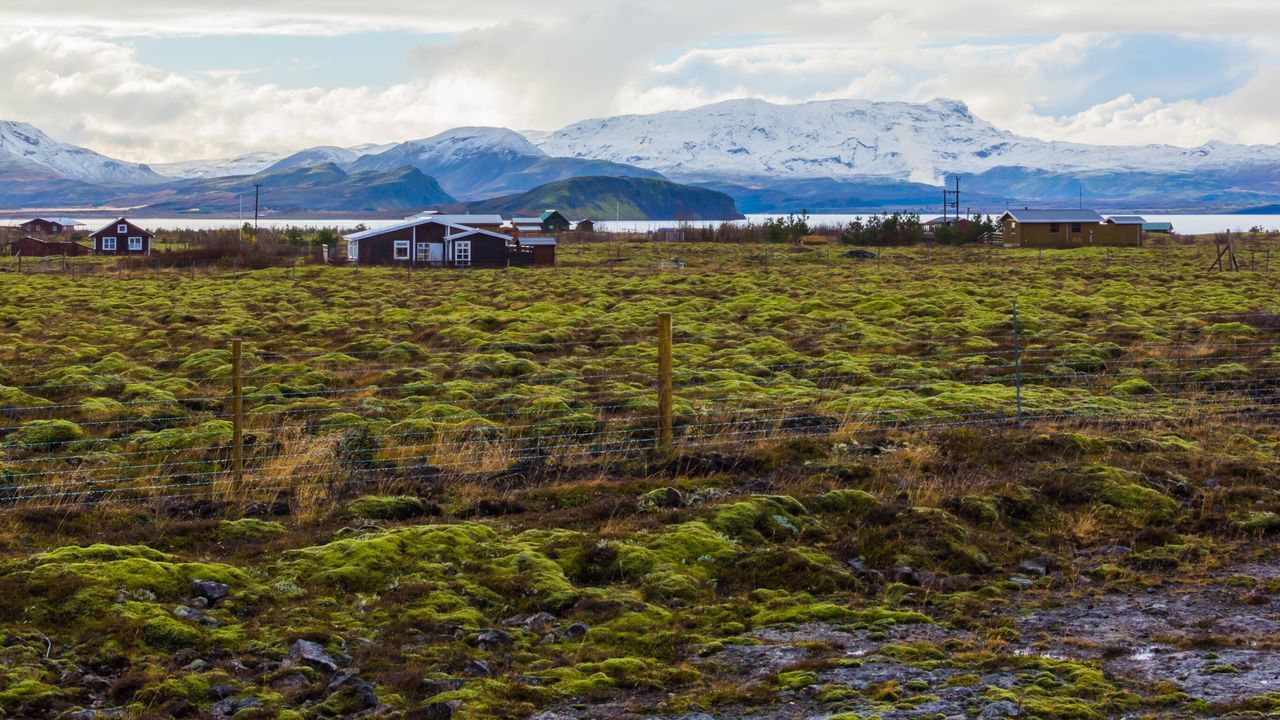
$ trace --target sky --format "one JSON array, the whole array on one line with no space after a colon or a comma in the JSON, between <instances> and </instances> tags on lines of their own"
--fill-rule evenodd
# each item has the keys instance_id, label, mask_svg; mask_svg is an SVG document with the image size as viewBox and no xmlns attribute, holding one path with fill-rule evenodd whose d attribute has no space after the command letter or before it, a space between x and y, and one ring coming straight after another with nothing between
<instances>
[{"instance_id":1,"label":"sky","mask_svg":"<svg viewBox=\"0 0 1280 720\"><path fill-rule=\"evenodd\" d=\"M152 163L227 157L256 150L288 151L310 146L395 142L425 137L456 126L482 125L546 131L592 117L689 108L730 98L755 97L781 103L847 98L914 101L943 97L964 101L976 115L1006 130L1040 138L1113 145L1159 143L1193 146L1211 141L1280 144L1280 4L1273 0L1090 0L1017 2L1009 0L621 0L111 0L3 0L0 4L0 119L27 121L56 138L127 160Z\"/></svg>"}]
</instances>

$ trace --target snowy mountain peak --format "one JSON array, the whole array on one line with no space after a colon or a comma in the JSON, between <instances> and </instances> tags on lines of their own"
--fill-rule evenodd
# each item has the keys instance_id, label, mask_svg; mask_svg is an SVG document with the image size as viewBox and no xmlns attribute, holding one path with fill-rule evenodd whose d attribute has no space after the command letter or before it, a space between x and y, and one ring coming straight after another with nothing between
<instances>
[{"instance_id":1,"label":"snowy mountain peak","mask_svg":"<svg viewBox=\"0 0 1280 720\"><path fill-rule=\"evenodd\" d=\"M428 138L411 141L407 144L419 146L436 155L503 152L518 156L527 156L542 157L546 154L522 135L506 128L488 127L462 127L448 130Z\"/></svg>"},{"instance_id":2,"label":"snowy mountain peak","mask_svg":"<svg viewBox=\"0 0 1280 720\"><path fill-rule=\"evenodd\" d=\"M66 178L99 184L139 184L160 182L162 178L145 165L135 164L112 159L87 149L56 141L28 123L15 121L0 121L0 159L11 159L40 167Z\"/></svg>"},{"instance_id":3,"label":"snowy mountain peak","mask_svg":"<svg viewBox=\"0 0 1280 720\"><path fill-rule=\"evenodd\" d=\"M1112 147L1037 140L1002 130L973 115L965 103L940 97L923 104L858 100L817 101L784 106L759 100L731 100L689 110L588 120L573 124L540 139L540 148L553 155L613 161L655 170L667 176L687 180L766 178L848 178L876 176L938 184L945 173L983 172L997 167L1021 167L1053 172L1106 171L1176 172L1251 164L1280 164L1280 146L1247 147L1215 142L1196 149L1171 147Z\"/></svg>"}]
</instances>

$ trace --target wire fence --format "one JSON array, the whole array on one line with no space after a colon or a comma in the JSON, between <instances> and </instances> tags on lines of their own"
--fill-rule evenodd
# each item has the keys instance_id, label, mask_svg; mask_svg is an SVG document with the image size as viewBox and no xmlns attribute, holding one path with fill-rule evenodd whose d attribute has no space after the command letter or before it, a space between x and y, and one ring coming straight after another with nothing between
<instances>
[{"instance_id":1,"label":"wire fence","mask_svg":"<svg viewBox=\"0 0 1280 720\"><path fill-rule=\"evenodd\" d=\"M385 349L280 354L237 343L208 348L181 359L130 358L117 354L70 363L26 363L18 356L0 363L0 508L75 508L109 503L312 498L320 503L371 487L404 489L453 477L499 478L530 472L562 472L648 456L653 450L735 452L762 443L807 436L850 441L870 432L1051 423L1179 422L1210 420L1271 423L1280 409L1280 324L1273 315L1220 315L1172 327L1093 333L1069 341L1024 334L1014 317L985 335L898 341L851 341L832 348L807 347L804 339L756 334L752 351L707 355L704 342L743 342L743 334L673 333L671 344L655 338L449 346L449 363L440 361L441 348L402 348L405 361L389 361Z\"/></svg>"}]
</instances>

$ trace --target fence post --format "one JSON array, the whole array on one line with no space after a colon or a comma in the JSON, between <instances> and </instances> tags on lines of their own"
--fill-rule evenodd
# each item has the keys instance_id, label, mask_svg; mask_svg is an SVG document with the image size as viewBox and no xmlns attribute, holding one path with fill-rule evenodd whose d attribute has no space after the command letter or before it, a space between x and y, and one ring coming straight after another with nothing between
<instances>
[{"instance_id":1,"label":"fence post","mask_svg":"<svg viewBox=\"0 0 1280 720\"><path fill-rule=\"evenodd\" d=\"M658 449L667 449L671 448L673 437L673 404L672 357L672 315L668 312L663 312L658 314L658 354L659 418Z\"/></svg>"},{"instance_id":2,"label":"fence post","mask_svg":"<svg viewBox=\"0 0 1280 720\"><path fill-rule=\"evenodd\" d=\"M232 339L232 399L233 433L232 444L233 478L238 488L242 482L243 476L243 407L242 358L242 342L240 338Z\"/></svg>"},{"instance_id":3,"label":"fence post","mask_svg":"<svg viewBox=\"0 0 1280 720\"><path fill-rule=\"evenodd\" d=\"M1020 333L1018 319L1017 303L1016 298L1013 303L1012 315L1014 360L1015 368L1015 388L1016 408L1015 427L1022 427L1022 379L1020 353Z\"/></svg>"}]
</instances>

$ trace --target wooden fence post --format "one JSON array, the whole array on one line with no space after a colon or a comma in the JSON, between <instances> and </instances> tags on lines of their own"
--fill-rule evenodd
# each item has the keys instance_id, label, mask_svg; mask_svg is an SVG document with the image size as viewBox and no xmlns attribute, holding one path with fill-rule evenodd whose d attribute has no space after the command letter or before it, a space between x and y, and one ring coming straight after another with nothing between
<instances>
[{"instance_id":1,"label":"wooden fence post","mask_svg":"<svg viewBox=\"0 0 1280 720\"><path fill-rule=\"evenodd\" d=\"M672 315L668 312L661 312L658 317L658 364L659 422L658 449L668 449L672 446L673 434L672 330Z\"/></svg>"},{"instance_id":2,"label":"wooden fence post","mask_svg":"<svg viewBox=\"0 0 1280 720\"><path fill-rule=\"evenodd\" d=\"M233 418L232 463L233 477L237 487L241 485L243 478L243 394L242 371L242 342L240 338L232 339L232 412Z\"/></svg>"}]
</instances>

